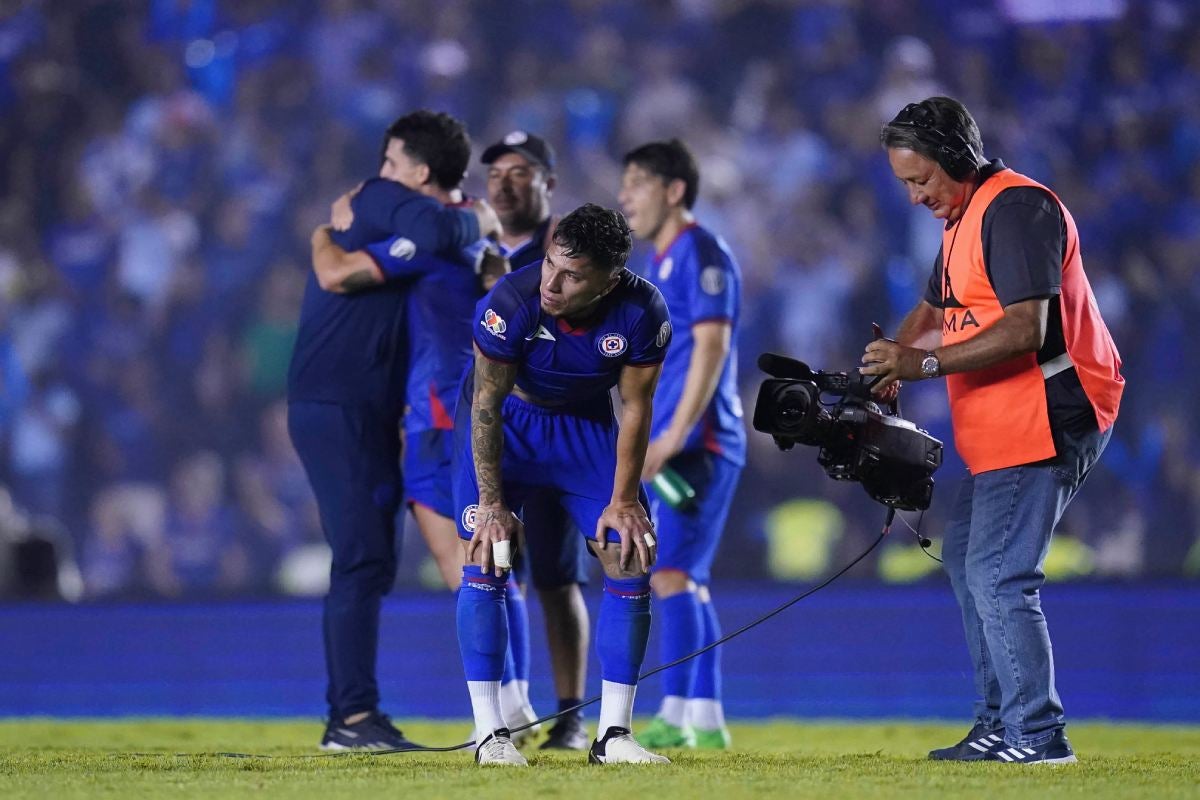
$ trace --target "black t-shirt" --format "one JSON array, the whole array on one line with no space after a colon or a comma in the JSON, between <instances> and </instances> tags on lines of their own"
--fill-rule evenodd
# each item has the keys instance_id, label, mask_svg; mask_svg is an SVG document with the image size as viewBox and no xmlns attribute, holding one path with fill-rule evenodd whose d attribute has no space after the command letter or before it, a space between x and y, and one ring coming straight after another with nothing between
<instances>
[{"instance_id":1,"label":"black t-shirt","mask_svg":"<svg viewBox=\"0 0 1200 800\"><path fill-rule=\"evenodd\" d=\"M1061 293L1062 264L1066 243L1066 222L1058 203L1050 193L1038 187L1022 186L1003 190L992 202L984 213L981 232L985 269L1001 307L1027 300L1056 297ZM1078 436L1098 427L1093 409L1080 382L1076 371L1072 368L1054 375L1045 381L1051 429L1055 436L1064 431ZM1045 340L1037 355L1038 364L1044 364L1066 352L1061 316L1061 303L1051 302L1048 306L1048 319ZM935 307L943 308L943 253L939 250L925 293L925 300ZM1007 167L998 159L990 162L980 173L984 181Z\"/></svg>"}]
</instances>

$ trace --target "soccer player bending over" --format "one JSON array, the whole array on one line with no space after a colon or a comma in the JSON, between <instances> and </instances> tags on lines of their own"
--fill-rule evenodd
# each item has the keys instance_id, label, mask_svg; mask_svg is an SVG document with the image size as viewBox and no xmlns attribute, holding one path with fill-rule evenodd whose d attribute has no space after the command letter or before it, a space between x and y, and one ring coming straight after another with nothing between
<instances>
[{"instance_id":1,"label":"soccer player bending over","mask_svg":"<svg viewBox=\"0 0 1200 800\"><path fill-rule=\"evenodd\" d=\"M474 333L476 353L473 371L465 376L455 418L455 499L466 558L457 611L459 639L477 730L489 732L475 750L479 764L526 765L501 717L499 690L508 635L504 593L510 549L521 539L522 526L515 514L531 494L551 492L587 538L604 571L604 593L595 634L603 684L598 734L588 753L592 763L662 763L668 760L644 749L630 735L632 708L650 627L649 571L655 560L656 543L639 482L649 436L654 391L672 330L660 291L624 268L632 246L629 228L621 214L589 203L566 216L558 225L544 260L507 275L478 303ZM620 426L615 419L608 390L617 385L622 403ZM620 544L608 542L613 531Z\"/></svg>"}]
</instances>

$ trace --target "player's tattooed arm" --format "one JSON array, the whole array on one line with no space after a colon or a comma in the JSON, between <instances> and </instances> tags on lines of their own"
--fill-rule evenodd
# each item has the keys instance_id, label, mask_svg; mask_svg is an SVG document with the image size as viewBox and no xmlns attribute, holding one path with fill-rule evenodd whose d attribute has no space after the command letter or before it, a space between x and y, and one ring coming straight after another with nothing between
<instances>
[{"instance_id":1,"label":"player's tattooed arm","mask_svg":"<svg viewBox=\"0 0 1200 800\"><path fill-rule=\"evenodd\" d=\"M332 241L329 225L323 225L314 230L311 241L313 268L321 288L332 293L348 294L377 286L385 282L385 276L373 259L363 251L347 252Z\"/></svg>"},{"instance_id":2,"label":"player's tattooed arm","mask_svg":"<svg viewBox=\"0 0 1200 800\"><path fill-rule=\"evenodd\" d=\"M467 542L465 552L467 563L477 564L485 571L501 576L512 563L503 560L498 549L501 542L509 542L508 549L519 547L523 529L520 520L508 509L503 500L500 464L503 442L502 403L515 384L517 366L490 360L475 348L474 393L472 400L472 443L479 493L477 517L471 540Z\"/></svg>"},{"instance_id":3,"label":"player's tattooed arm","mask_svg":"<svg viewBox=\"0 0 1200 800\"><path fill-rule=\"evenodd\" d=\"M471 410L472 418L472 446L480 495L479 502L481 509L503 505L500 465L503 442L502 417L501 407L503 402L515 385L517 366L491 360L476 348L474 372L474 392Z\"/></svg>"}]
</instances>

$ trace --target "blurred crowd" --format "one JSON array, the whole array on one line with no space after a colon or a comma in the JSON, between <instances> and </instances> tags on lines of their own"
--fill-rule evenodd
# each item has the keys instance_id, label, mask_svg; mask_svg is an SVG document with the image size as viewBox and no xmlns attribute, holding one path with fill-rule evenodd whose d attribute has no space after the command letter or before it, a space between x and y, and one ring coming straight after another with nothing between
<instances>
[{"instance_id":1,"label":"blurred crowd","mask_svg":"<svg viewBox=\"0 0 1200 800\"><path fill-rule=\"evenodd\" d=\"M680 135L696 152L703 173L698 217L728 240L745 273L740 375L749 409L757 386L756 353L774 349L828 370L853 366L875 320L890 331L919 296L941 233L924 208L911 209L878 144L878 127L909 101L949 92L977 115L988 154L1051 186L1076 216L1088 274L1121 352L1129 385L1112 446L1063 525L1069 575L1197 577L1200 485L1197 344L1186 327L1200 309L1200 8L1185 0L1099 5L1121 11L1119 18L1029 22L1014 15L1028 4L990 0L225 0L0 0L0 480L26 519L51 518L80 568L84 596L262 594L305 584L291 567L322 542L315 506L286 434L285 378L308 261L308 235L336 197L376 169L381 132L393 118L418 106L450 111L468 123L477 150L517 127L543 135L559 150L556 211L590 200L615 206L621 153L649 139ZM768 438L752 435L751 459L720 563L725 575L801 577L826 568L811 552L850 552L872 537L880 515L859 488L825 480L812 453L776 453ZM905 391L906 414L949 441L942 388L920 384ZM924 531L933 535L962 465L950 456ZM482 169L475 165L466 186L481 193Z\"/></svg>"}]
</instances>

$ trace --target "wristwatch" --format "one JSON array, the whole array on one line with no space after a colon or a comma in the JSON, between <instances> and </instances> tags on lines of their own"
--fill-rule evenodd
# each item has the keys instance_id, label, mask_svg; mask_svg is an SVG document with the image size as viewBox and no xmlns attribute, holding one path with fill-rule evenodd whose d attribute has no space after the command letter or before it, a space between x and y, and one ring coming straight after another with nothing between
<instances>
[{"instance_id":1,"label":"wristwatch","mask_svg":"<svg viewBox=\"0 0 1200 800\"><path fill-rule=\"evenodd\" d=\"M921 370L923 378L935 378L939 376L941 368L940 361L937 355L932 351L925 351L921 364Z\"/></svg>"}]
</instances>

